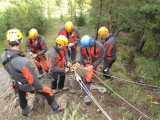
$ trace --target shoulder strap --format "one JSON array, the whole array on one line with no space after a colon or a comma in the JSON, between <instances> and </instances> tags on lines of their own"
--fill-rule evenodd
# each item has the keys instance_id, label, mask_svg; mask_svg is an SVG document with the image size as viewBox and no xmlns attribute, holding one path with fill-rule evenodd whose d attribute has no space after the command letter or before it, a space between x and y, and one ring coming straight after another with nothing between
<instances>
[{"instance_id":1,"label":"shoulder strap","mask_svg":"<svg viewBox=\"0 0 160 120\"><path fill-rule=\"evenodd\" d=\"M41 36L38 36L38 40L36 41L38 41L36 46L34 48L32 45L33 41L32 43L32 39L30 39L30 46L31 46L35 49L37 50L40 49Z\"/></svg>"},{"instance_id":2,"label":"shoulder strap","mask_svg":"<svg viewBox=\"0 0 160 120\"><path fill-rule=\"evenodd\" d=\"M3 65L4 66L14 58L19 57L17 56L22 56L19 54L15 54L9 57L7 57L7 59L2 63Z\"/></svg>"},{"instance_id":3,"label":"shoulder strap","mask_svg":"<svg viewBox=\"0 0 160 120\"><path fill-rule=\"evenodd\" d=\"M29 37L30 41L30 46L32 46L32 39L30 38Z\"/></svg>"},{"instance_id":4,"label":"shoulder strap","mask_svg":"<svg viewBox=\"0 0 160 120\"><path fill-rule=\"evenodd\" d=\"M106 40L106 41L113 36L115 36L111 34Z\"/></svg>"},{"instance_id":5,"label":"shoulder strap","mask_svg":"<svg viewBox=\"0 0 160 120\"><path fill-rule=\"evenodd\" d=\"M60 57L61 59L62 57L62 56L58 49L59 48L53 47L59 55Z\"/></svg>"},{"instance_id":6,"label":"shoulder strap","mask_svg":"<svg viewBox=\"0 0 160 120\"><path fill-rule=\"evenodd\" d=\"M96 44L95 40L93 44L94 48L94 56L96 56ZM85 48L87 56L89 56L89 54L87 48Z\"/></svg>"},{"instance_id":7,"label":"shoulder strap","mask_svg":"<svg viewBox=\"0 0 160 120\"><path fill-rule=\"evenodd\" d=\"M40 47L41 37L42 36L38 36L37 48L38 47Z\"/></svg>"},{"instance_id":8,"label":"shoulder strap","mask_svg":"<svg viewBox=\"0 0 160 120\"><path fill-rule=\"evenodd\" d=\"M89 54L87 48L85 48L87 56L89 56Z\"/></svg>"}]
</instances>

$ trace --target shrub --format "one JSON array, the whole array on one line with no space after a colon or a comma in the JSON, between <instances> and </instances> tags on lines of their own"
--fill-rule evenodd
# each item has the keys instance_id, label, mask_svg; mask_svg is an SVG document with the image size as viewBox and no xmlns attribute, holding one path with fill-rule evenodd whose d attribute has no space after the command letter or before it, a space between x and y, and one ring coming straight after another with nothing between
<instances>
[{"instance_id":1,"label":"shrub","mask_svg":"<svg viewBox=\"0 0 160 120\"><path fill-rule=\"evenodd\" d=\"M80 12L80 16L78 16L77 20L77 24L78 26L82 26L85 25L85 17L82 12L81 14Z\"/></svg>"}]
</instances>

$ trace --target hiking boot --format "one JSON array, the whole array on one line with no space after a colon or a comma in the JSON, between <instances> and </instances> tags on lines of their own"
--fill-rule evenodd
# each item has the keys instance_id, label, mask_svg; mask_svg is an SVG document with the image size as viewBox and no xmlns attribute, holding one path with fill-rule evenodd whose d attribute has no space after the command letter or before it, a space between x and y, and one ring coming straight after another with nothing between
<instances>
[{"instance_id":1,"label":"hiking boot","mask_svg":"<svg viewBox=\"0 0 160 120\"><path fill-rule=\"evenodd\" d=\"M83 99L85 104L87 105L91 104L91 100L89 96L85 96Z\"/></svg>"},{"instance_id":2,"label":"hiking boot","mask_svg":"<svg viewBox=\"0 0 160 120\"><path fill-rule=\"evenodd\" d=\"M55 111L57 112L63 110L67 107L67 104L65 103L59 103L59 106L57 110Z\"/></svg>"},{"instance_id":3,"label":"hiking boot","mask_svg":"<svg viewBox=\"0 0 160 120\"><path fill-rule=\"evenodd\" d=\"M24 109L22 109L22 115L27 117L29 115L30 111L30 107L28 106Z\"/></svg>"},{"instance_id":4,"label":"hiking boot","mask_svg":"<svg viewBox=\"0 0 160 120\"><path fill-rule=\"evenodd\" d=\"M53 109L49 111L48 115L50 116L65 109L67 106L67 104L65 103L59 103L58 108L55 110Z\"/></svg>"},{"instance_id":5,"label":"hiking boot","mask_svg":"<svg viewBox=\"0 0 160 120\"><path fill-rule=\"evenodd\" d=\"M68 91L70 89L68 87L64 87L61 89L58 90L60 91Z\"/></svg>"},{"instance_id":6,"label":"hiking boot","mask_svg":"<svg viewBox=\"0 0 160 120\"><path fill-rule=\"evenodd\" d=\"M58 91L57 89L53 89L53 93L55 94L59 92Z\"/></svg>"}]
</instances>

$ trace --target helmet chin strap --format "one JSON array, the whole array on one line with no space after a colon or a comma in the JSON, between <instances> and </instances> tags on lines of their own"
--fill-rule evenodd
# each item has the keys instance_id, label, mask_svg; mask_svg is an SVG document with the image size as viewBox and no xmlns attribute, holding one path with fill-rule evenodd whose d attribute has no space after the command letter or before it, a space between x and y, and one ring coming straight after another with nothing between
<instances>
[{"instance_id":1,"label":"helmet chin strap","mask_svg":"<svg viewBox=\"0 0 160 120\"><path fill-rule=\"evenodd\" d=\"M23 37L20 41L21 46L23 42Z\"/></svg>"},{"instance_id":2,"label":"helmet chin strap","mask_svg":"<svg viewBox=\"0 0 160 120\"><path fill-rule=\"evenodd\" d=\"M20 44L18 45L22 45L23 41L23 38L20 39L15 41L18 43Z\"/></svg>"}]
</instances>

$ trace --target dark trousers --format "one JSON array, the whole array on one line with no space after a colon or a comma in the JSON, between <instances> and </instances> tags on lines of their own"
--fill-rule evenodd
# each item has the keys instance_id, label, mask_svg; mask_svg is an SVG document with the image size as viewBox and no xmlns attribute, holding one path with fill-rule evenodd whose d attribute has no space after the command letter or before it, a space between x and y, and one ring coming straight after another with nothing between
<instances>
[{"instance_id":1,"label":"dark trousers","mask_svg":"<svg viewBox=\"0 0 160 120\"><path fill-rule=\"evenodd\" d=\"M77 52L76 48L71 48L71 50L68 49L68 55L72 62L75 63L76 63L75 59L76 61L76 52Z\"/></svg>"},{"instance_id":2,"label":"dark trousers","mask_svg":"<svg viewBox=\"0 0 160 120\"><path fill-rule=\"evenodd\" d=\"M18 90L19 101L21 109L25 109L27 106L26 92L27 91L24 91ZM48 93L42 92L35 92L42 95L46 98L49 105L53 105L52 104L54 101L54 96L50 96ZM35 91L31 92L29 93L35 93L33 92Z\"/></svg>"},{"instance_id":3,"label":"dark trousers","mask_svg":"<svg viewBox=\"0 0 160 120\"><path fill-rule=\"evenodd\" d=\"M61 74L63 73L53 73L52 76L53 79L51 83L51 88L54 89L58 89L56 88L60 89L63 89L64 87L65 77L65 73Z\"/></svg>"},{"instance_id":4,"label":"dark trousers","mask_svg":"<svg viewBox=\"0 0 160 120\"><path fill-rule=\"evenodd\" d=\"M86 88L89 92L90 90L90 88L91 82L83 81L85 86L85 90ZM84 89L83 87L82 90L82 96L84 97L88 95L88 94Z\"/></svg>"},{"instance_id":5,"label":"dark trousers","mask_svg":"<svg viewBox=\"0 0 160 120\"><path fill-rule=\"evenodd\" d=\"M103 64L103 71L101 71L105 74L104 77L110 79L111 77L111 73L110 75L109 70L113 64L116 60L110 60L112 61L106 60L105 60Z\"/></svg>"},{"instance_id":6,"label":"dark trousers","mask_svg":"<svg viewBox=\"0 0 160 120\"><path fill-rule=\"evenodd\" d=\"M41 66L38 68L38 70L39 74L43 74L43 70Z\"/></svg>"}]
</instances>

